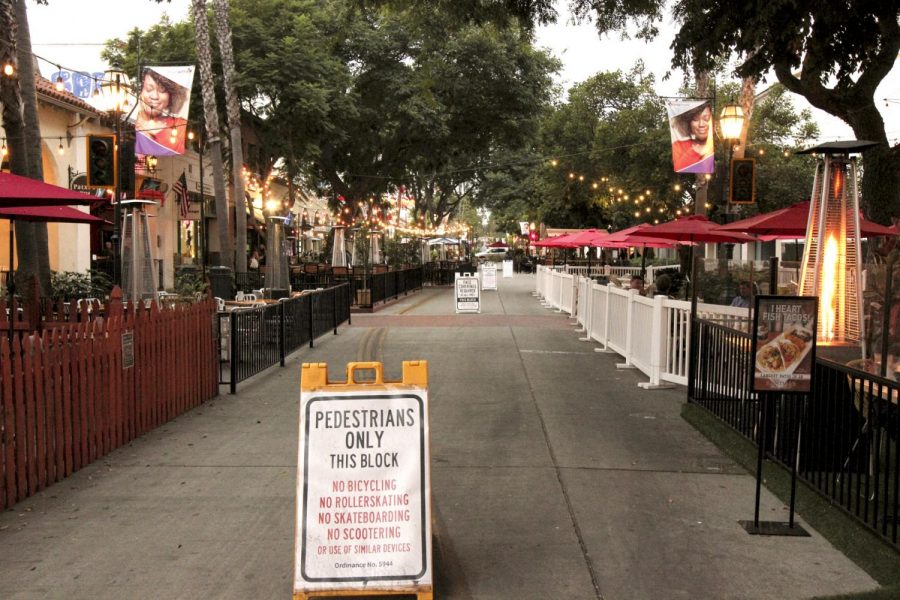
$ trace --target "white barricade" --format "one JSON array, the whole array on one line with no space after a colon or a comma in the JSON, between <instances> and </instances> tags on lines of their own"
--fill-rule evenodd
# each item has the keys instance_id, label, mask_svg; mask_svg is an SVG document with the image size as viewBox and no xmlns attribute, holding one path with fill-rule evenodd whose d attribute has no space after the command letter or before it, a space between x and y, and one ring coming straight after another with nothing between
<instances>
[{"instance_id":1,"label":"white barricade","mask_svg":"<svg viewBox=\"0 0 900 600\"><path fill-rule=\"evenodd\" d=\"M574 311L575 299L575 278L573 275L561 273L558 276L560 280L560 302L558 308L561 312L565 312L572 315Z\"/></svg>"},{"instance_id":2,"label":"white barricade","mask_svg":"<svg viewBox=\"0 0 900 600\"><path fill-rule=\"evenodd\" d=\"M545 298L549 305L561 312L573 314L586 333L581 339L597 341L606 351L613 351L626 359L619 367L635 367L648 376L651 381L639 383L641 387L650 388L661 387L668 383L687 385L687 368L690 343L690 302L661 296L650 298L642 297L634 290L624 289L611 285L599 285L584 277L576 277L546 268L543 275L547 282ZM697 315L702 318L715 320L727 326L746 331L749 323L747 309L727 306L698 303Z\"/></svg>"}]
</instances>

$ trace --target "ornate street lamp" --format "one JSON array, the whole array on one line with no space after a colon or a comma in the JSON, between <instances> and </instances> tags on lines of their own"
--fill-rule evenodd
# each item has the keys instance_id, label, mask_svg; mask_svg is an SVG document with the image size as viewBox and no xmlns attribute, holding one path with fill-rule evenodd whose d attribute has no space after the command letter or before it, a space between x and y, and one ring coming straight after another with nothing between
<instances>
[{"instance_id":1,"label":"ornate street lamp","mask_svg":"<svg viewBox=\"0 0 900 600\"><path fill-rule=\"evenodd\" d=\"M103 109L113 118L115 129L115 150L114 155L115 165L114 220L112 241L114 254L113 283L117 285L121 285L121 241L120 237L121 217L121 168L122 164L121 155L122 150L121 135L121 117L123 112L128 109L131 103L129 99L130 83L128 76L118 65L114 64L106 71L100 84L100 91Z\"/></svg>"},{"instance_id":2,"label":"ornate street lamp","mask_svg":"<svg viewBox=\"0 0 900 600\"><path fill-rule=\"evenodd\" d=\"M726 164L727 174L722 176L722 204L727 216L729 212L729 206L727 190L730 190L731 168L734 147L739 144L741 133L745 118L743 111L740 105L733 103L729 103L724 106L720 114L719 121L721 136L726 143L728 151ZM726 181L728 181L728 187L726 187Z\"/></svg>"}]
</instances>

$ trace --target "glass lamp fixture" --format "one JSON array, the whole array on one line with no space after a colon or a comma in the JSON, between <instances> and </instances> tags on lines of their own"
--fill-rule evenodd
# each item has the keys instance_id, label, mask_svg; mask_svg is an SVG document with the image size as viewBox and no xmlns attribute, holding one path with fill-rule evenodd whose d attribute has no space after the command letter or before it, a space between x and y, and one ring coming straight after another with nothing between
<instances>
[{"instance_id":1,"label":"glass lamp fixture","mask_svg":"<svg viewBox=\"0 0 900 600\"><path fill-rule=\"evenodd\" d=\"M739 140L744 121L744 112L739 104L729 103L724 106L720 114L719 121L722 133L722 137L727 140L734 141Z\"/></svg>"},{"instance_id":2,"label":"glass lamp fixture","mask_svg":"<svg viewBox=\"0 0 900 600\"><path fill-rule=\"evenodd\" d=\"M103 106L104 110L111 113L115 112L119 112L128 107L129 103L127 97L127 93L130 82L126 73L116 65L114 65L105 71L100 84L100 92L103 99Z\"/></svg>"}]
</instances>

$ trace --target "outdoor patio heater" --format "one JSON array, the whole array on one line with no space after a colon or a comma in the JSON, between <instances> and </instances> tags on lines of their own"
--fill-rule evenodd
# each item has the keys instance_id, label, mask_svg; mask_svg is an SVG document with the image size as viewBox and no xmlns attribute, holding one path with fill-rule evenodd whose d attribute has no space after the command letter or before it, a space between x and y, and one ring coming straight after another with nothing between
<instances>
[{"instance_id":1,"label":"outdoor patio heater","mask_svg":"<svg viewBox=\"0 0 900 600\"><path fill-rule=\"evenodd\" d=\"M857 158L852 156L878 144L866 141L853 140L827 143L805 150L799 153L820 155L814 178L801 270L800 296L819 296L819 306L817 340L822 345L856 345L865 339L861 278L860 219Z\"/></svg>"},{"instance_id":2,"label":"outdoor patio heater","mask_svg":"<svg viewBox=\"0 0 900 600\"><path fill-rule=\"evenodd\" d=\"M288 253L286 247L289 243L285 235L285 227L286 217L270 216L267 219L267 260L265 278L266 287L278 290L288 290L290 286L290 274L288 262Z\"/></svg>"},{"instance_id":3,"label":"outdoor patio heater","mask_svg":"<svg viewBox=\"0 0 900 600\"><path fill-rule=\"evenodd\" d=\"M149 206L154 206L158 203L148 200L123 200L121 204L122 216L121 275L123 298L130 301L135 301L155 298L158 288L158 280L153 255L153 247L150 241L149 214L144 210Z\"/></svg>"}]
</instances>

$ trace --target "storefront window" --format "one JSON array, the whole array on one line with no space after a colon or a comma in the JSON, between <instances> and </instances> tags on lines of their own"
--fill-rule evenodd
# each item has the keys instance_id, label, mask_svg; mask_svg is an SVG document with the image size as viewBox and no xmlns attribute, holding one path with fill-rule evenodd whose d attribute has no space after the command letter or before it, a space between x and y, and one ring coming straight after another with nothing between
<instances>
[{"instance_id":1,"label":"storefront window","mask_svg":"<svg viewBox=\"0 0 900 600\"><path fill-rule=\"evenodd\" d=\"M181 220L179 227L179 245L182 264L196 264L198 256L197 248L198 232L198 222L190 220Z\"/></svg>"}]
</instances>

